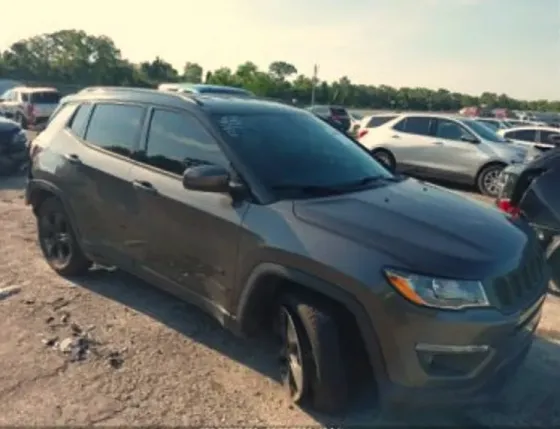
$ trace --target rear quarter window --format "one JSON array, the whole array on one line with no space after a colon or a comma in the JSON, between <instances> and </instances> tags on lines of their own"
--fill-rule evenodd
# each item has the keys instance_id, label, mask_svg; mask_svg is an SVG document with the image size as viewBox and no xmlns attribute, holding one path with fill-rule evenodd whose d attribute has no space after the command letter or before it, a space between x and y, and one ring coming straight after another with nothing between
<instances>
[{"instance_id":1,"label":"rear quarter window","mask_svg":"<svg viewBox=\"0 0 560 429\"><path fill-rule=\"evenodd\" d=\"M91 103L84 103L79 106L73 116L69 124L68 123L68 128L78 137L82 138L84 137L89 119L93 106Z\"/></svg>"}]
</instances>

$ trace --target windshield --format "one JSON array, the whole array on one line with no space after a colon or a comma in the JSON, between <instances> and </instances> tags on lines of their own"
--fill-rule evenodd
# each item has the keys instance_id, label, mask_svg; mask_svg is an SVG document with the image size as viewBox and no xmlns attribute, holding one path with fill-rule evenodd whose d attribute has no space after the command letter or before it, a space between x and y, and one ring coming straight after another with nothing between
<instances>
[{"instance_id":1,"label":"windshield","mask_svg":"<svg viewBox=\"0 0 560 429\"><path fill-rule=\"evenodd\" d=\"M487 126L476 121L477 120L462 119L461 122L466 125L480 137L485 140L497 143L509 143L506 139L495 133L492 129Z\"/></svg>"},{"instance_id":2,"label":"windshield","mask_svg":"<svg viewBox=\"0 0 560 429\"><path fill-rule=\"evenodd\" d=\"M492 130L497 131L499 128L499 124L495 122L491 121L478 120L477 122L478 122L491 128Z\"/></svg>"},{"instance_id":3,"label":"windshield","mask_svg":"<svg viewBox=\"0 0 560 429\"><path fill-rule=\"evenodd\" d=\"M309 187L323 187L338 186L362 180L369 177L393 178L392 174L379 164L357 143L311 114L302 110L285 112L236 114L215 114L214 118L232 147L255 174L270 188L294 185Z\"/></svg>"}]
</instances>

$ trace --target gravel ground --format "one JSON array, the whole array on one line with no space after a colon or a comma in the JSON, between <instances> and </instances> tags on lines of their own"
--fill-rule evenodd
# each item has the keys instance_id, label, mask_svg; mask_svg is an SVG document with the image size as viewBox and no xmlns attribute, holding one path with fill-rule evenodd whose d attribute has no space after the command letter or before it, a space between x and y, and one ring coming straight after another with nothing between
<instances>
[{"instance_id":1,"label":"gravel ground","mask_svg":"<svg viewBox=\"0 0 560 429\"><path fill-rule=\"evenodd\" d=\"M0 426L17 425L206 425L280 425L285 426L342 424L387 425L444 425L486 427L498 425L552 425L560 423L560 399L557 393L560 382L560 334L558 330L560 299L551 294L547 301L537 340L524 366L506 390L501 401L489 408L466 410L460 413L412 412L391 416L377 415L367 407L369 399L367 393L356 402L355 409L338 418L314 415L289 404L277 380L274 349L266 340L240 340L227 333L200 311L118 271L97 270L86 280L73 284L54 274L39 255L34 218L22 201L23 178L1 178L0 183L0 274L0 306L3 316L0 320L0 404Z\"/></svg>"}]
</instances>

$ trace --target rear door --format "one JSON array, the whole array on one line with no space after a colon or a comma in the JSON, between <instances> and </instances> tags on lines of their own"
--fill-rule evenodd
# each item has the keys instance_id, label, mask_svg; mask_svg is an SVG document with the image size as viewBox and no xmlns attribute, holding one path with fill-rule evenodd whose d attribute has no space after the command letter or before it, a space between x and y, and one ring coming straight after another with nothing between
<instances>
[{"instance_id":1,"label":"rear door","mask_svg":"<svg viewBox=\"0 0 560 429\"><path fill-rule=\"evenodd\" d=\"M406 116L389 129L389 134L386 139L386 146L393 154L397 162L397 168L402 171L407 171L413 173L419 173L423 174L428 172L433 164L430 160L434 153L430 154L436 147L434 138L431 134L432 118L428 116Z\"/></svg>"},{"instance_id":2,"label":"rear door","mask_svg":"<svg viewBox=\"0 0 560 429\"><path fill-rule=\"evenodd\" d=\"M79 223L84 242L100 255L109 257L111 261L125 264L128 260L130 242L126 241L128 237L129 220L136 209L133 196L134 190L129 179L129 173L132 166L131 159L138 148L147 109L141 105L105 102L94 104L86 103L79 106L66 131L72 136L73 142L59 149L63 152L64 163L61 168L67 178L65 191L68 195Z\"/></svg>"},{"instance_id":3,"label":"rear door","mask_svg":"<svg viewBox=\"0 0 560 429\"><path fill-rule=\"evenodd\" d=\"M49 118L59 104L61 98L60 94L56 91L46 91L42 92L33 92L29 94L29 102L33 107L33 113L35 117L41 119L45 118Z\"/></svg>"}]
</instances>

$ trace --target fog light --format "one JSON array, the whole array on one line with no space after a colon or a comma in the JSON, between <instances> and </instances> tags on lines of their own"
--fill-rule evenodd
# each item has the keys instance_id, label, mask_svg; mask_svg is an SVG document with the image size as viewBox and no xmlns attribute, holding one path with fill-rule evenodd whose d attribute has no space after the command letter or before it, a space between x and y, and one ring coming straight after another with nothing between
<instances>
[{"instance_id":1,"label":"fog light","mask_svg":"<svg viewBox=\"0 0 560 429\"><path fill-rule=\"evenodd\" d=\"M419 361L424 370L430 375L441 377L457 377L466 376L476 370L485 362L491 351L491 347L484 345L450 346L442 345L418 344L416 348Z\"/></svg>"}]
</instances>

